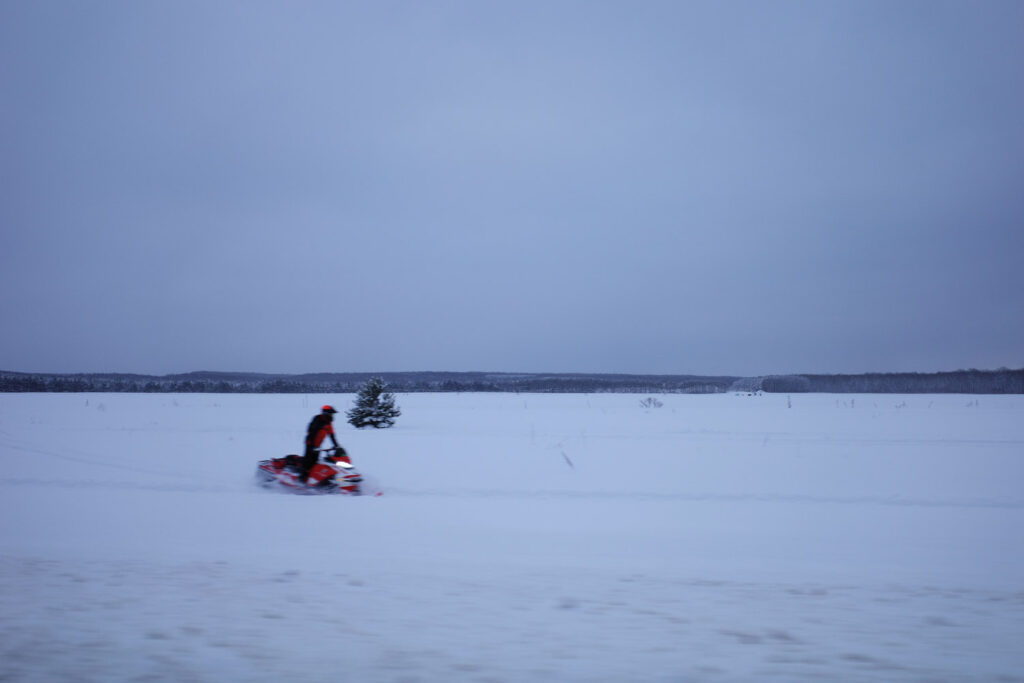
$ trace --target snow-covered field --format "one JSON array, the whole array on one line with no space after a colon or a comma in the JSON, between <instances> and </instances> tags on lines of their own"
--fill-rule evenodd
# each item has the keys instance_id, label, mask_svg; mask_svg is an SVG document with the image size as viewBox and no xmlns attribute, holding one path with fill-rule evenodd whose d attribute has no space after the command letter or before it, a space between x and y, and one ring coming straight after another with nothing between
<instances>
[{"instance_id":1,"label":"snow-covered field","mask_svg":"<svg viewBox=\"0 0 1024 683\"><path fill-rule=\"evenodd\" d=\"M297 451L307 422L325 401L346 410L353 396L251 395L0 394L0 681L1024 681L1024 396L661 396L662 408L642 408L636 395L400 394L401 416L393 430L356 431L339 420L339 437L360 469L386 492L379 497L300 496L261 491L252 480L256 460Z\"/></svg>"}]
</instances>

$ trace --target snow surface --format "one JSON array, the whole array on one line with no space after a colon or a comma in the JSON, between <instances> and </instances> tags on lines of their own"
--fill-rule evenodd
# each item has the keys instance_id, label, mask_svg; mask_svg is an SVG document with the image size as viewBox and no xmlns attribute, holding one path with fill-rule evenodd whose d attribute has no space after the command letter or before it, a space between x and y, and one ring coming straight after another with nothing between
<instances>
[{"instance_id":1,"label":"snow surface","mask_svg":"<svg viewBox=\"0 0 1024 683\"><path fill-rule=\"evenodd\" d=\"M357 431L341 422L338 435L360 470L386 492L380 497L301 496L264 491L253 484L256 460L297 451L309 419L325 401L348 408L353 396L243 395L0 394L0 681L1024 681L1024 396L660 395L663 407L644 409L636 395L412 394L397 397L403 413L392 430Z\"/></svg>"}]
</instances>

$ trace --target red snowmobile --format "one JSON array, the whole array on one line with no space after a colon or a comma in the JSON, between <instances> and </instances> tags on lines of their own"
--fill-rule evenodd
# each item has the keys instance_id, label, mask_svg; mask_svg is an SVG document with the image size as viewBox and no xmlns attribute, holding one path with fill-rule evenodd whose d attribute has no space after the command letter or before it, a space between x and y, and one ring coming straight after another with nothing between
<instances>
[{"instance_id":1,"label":"red snowmobile","mask_svg":"<svg viewBox=\"0 0 1024 683\"><path fill-rule=\"evenodd\" d=\"M302 457L294 454L274 459L260 461L257 466L256 477L259 484L265 488L279 487L299 493L312 494L336 494L361 495L362 476L353 466L350 458L342 447L319 450L320 456L317 463L312 467L305 483L298 479Z\"/></svg>"}]
</instances>

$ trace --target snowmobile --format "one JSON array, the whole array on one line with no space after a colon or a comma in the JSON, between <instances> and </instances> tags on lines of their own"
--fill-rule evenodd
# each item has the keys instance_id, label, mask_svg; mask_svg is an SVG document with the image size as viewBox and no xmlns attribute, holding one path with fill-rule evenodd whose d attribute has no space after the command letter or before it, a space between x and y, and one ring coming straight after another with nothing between
<instances>
[{"instance_id":1,"label":"snowmobile","mask_svg":"<svg viewBox=\"0 0 1024 683\"><path fill-rule=\"evenodd\" d=\"M320 449L317 463L311 468L306 482L302 482L299 477L302 457L294 454L259 462L256 471L257 482L264 488L280 488L306 494L336 494L361 495L362 476L353 466L350 458L342 447Z\"/></svg>"}]
</instances>

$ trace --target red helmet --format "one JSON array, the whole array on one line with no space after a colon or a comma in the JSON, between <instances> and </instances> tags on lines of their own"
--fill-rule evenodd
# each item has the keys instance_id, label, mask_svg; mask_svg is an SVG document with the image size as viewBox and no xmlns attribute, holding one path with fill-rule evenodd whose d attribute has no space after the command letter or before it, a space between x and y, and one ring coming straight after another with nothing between
<instances>
[{"instance_id":1,"label":"red helmet","mask_svg":"<svg viewBox=\"0 0 1024 683\"><path fill-rule=\"evenodd\" d=\"M324 405L322 408L322 412L332 414L339 412L336 409L329 405Z\"/></svg>"}]
</instances>

